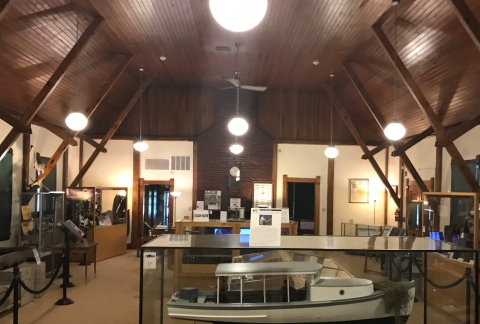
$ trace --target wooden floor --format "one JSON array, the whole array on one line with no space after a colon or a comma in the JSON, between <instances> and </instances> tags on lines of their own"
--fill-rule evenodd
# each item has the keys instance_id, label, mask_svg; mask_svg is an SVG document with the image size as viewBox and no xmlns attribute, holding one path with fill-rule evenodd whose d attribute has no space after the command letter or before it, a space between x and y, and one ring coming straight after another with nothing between
<instances>
[{"instance_id":1,"label":"wooden floor","mask_svg":"<svg viewBox=\"0 0 480 324\"><path fill-rule=\"evenodd\" d=\"M66 306L54 306L55 301L61 298L62 290L58 287L62 280L58 279L43 297L21 308L19 315L19 324L50 324L54 323L85 324L109 323L116 324L138 324L139 286L139 260L135 255L135 251L130 251L125 255L102 261L97 264L97 278L93 280L93 268L89 267L89 282L84 285L84 268L72 263L72 281L77 286L68 290L68 296L76 302L72 305ZM363 266L364 257L359 256L352 256L337 252L330 256L356 277L368 278L376 281L386 279L381 275L373 272L363 273ZM418 324L423 323L423 303L417 301L414 305L413 312L407 324ZM428 317L428 323L438 324L457 323L443 316L434 310L429 308ZM0 324L12 324L12 313L5 312L0 315ZM169 283L173 276L172 271L166 271L166 286L165 296L169 296L172 292L168 291ZM378 269L379 265L372 257L369 267L373 269ZM173 320L167 319L165 323L193 323L193 322ZM143 324L155 324L155 316L147 319ZM158 299L151 306L157 310ZM155 285L157 281L155 280L150 284Z\"/></svg>"}]
</instances>

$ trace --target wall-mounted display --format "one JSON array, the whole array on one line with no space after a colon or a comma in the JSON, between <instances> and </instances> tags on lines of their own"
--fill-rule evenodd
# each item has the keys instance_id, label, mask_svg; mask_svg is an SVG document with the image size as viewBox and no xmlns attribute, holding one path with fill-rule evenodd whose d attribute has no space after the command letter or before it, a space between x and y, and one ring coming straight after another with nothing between
<instances>
[{"instance_id":1,"label":"wall-mounted display","mask_svg":"<svg viewBox=\"0 0 480 324\"><path fill-rule=\"evenodd\" d=\"M205 193L205 199L204 197L206 209L211 210L220 210L221 208L221 191L213 190L206 190Z\"/></svg>"},{"instance_id":2,"label":"wall-mounted display","mask_svg":"<svg viewBox=\"0 0 480 324\"><path fill-rule=\"evenodd\" d=\"M369 179L363 179L356 178L352 179L348 179L349 195L349 203L368 203L369 201Z\"/></svg>"},{"instance_id":3,"label":"wall-mounted display","mask_svg":"<svg viewBox=\"0 0 480 324\"><path fill-rule=\"evenodd\" d=\"M258 182L254 181L253 184L253 208L269 208L272 206L273 196L272 182Z\"/></svg>"}]
</instances>

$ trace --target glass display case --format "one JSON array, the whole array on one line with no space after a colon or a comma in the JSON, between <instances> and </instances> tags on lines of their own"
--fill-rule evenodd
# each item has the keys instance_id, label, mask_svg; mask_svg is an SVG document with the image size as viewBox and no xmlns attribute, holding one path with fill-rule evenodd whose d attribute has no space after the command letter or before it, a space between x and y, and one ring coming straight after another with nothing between
<instances>
[{"instance_id":1,"label":"glass display case","mask_svg":"<svg viewBox=\"0 0 480 324\"><path fill-rule=\"evenodd\" d=\"M270 248L249 247L249 235L209 235L172 234L159 236L143 246L140 264L140 306L139 323L145 324L162 323L182 323L186 320L215 323L328 323L332 322L351 323L395 323L397 314L405 321L411 313L409 323L433 323L444 316L446 320L454 317L463 322L478 323L478 295L474 293L478 280L478 251L425 237L400 237L282 236L280 247ZM188 276L181 276L175 288L173 278L177 269L167 269L168 257L186 250L193 251L223 251L224 257L206 273L203 264L192 265ZM348 252L385 253L388 275L363 272L363 257ZM397 309L386 308L387 285L396 285L402 299ZM449 295L448 308L438 302L442 297ZM462 262L458 255L469 258L470 262ZM414 303L414 296L421 300ZM425 274L429 281L423 279Z\"/></svg>"},{"instance_id":2,"label":"glass display case","mask_svg":"<svg viewBox=\"0 0 480 324\"><path fill-rule=\"evenodd\" d=\"M21 218L20 246L35 246L42 256L49 252L51 246L62 242L62 235L56 224L64 220L65 196L64 192L23 192L21 196Z\"/></svg>"},{"instance_id":3,"label":"glass display case","mask_svg":"<svg viewBox=\"0 0 480 324\"><path fill-rule=\"evenodd\" d=\"M341 223L341 235L344 236L359 236L363 237L370 236L381 236L383 232L383 226L348 223Z\"/></svg>"}]
</instances>

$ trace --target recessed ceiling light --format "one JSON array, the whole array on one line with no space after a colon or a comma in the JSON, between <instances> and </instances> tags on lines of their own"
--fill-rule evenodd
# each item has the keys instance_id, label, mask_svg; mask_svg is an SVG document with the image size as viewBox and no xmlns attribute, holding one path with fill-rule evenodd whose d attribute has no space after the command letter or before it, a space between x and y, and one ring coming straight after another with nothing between
<instances>
[{"instance_id":1,"label":"recessed ceiling light","mask_svg":"<svg viewBox=\"0 0 480 324\"><path fill-rule=\"evenodd\" d=\"M161 56L158 58L162 61L165 61L166 59L166 57L162 55L163 56Z\"/></svg>"},{"instance_id":2,"label":"recessed ceiling light","mask_svg":"<svg viewBox=\"0 0 480 324\"><path fill-rule=\"evenodd\" d=\"M320 61L316 60L312 62L315 66L319 64L319 62Z\"/></svg>"}]
</instances>

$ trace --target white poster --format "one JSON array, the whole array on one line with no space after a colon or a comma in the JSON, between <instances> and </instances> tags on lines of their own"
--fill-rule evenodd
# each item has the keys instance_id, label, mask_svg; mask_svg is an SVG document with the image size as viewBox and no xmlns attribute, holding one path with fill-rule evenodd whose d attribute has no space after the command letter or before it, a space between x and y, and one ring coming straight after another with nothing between
<instances>
[{"instance_id":1,"label":"white poster","mask_svg":"<svg viewBox=\"0 0 480 324\"><path fill-rule=\"evenodd\" d=\"M193 221L199 221L208 222L209 220L209 211L207 210L194 210L193 213Z\"/></svg>"},{"instance_id":2,"label":"white poster","mask_svg":"<svg viewBox=\"0 0 480 324\"><path fill-rule=\"evenodd\" d=\"M204 210L204 201L197 201L196 204L196 209L199 210Z\"/></svg>"},{"instance_id":3,"label":"white poster","mask_svg":"<svg viewBox=\"0 0 480 324\"><path fill-rule=\"evenodd\" d=\"M274 247L280 247L281 231L281 225L282 209L253 208L251 209L250 232L250 239L249 246Z\"/></svg>"},{"instance_id":4,"label":"white poster","mask_svg":"<svg viewBox=\"0 0 480 324\"><path fill-rule=\"evenodd\" d=\"M289 223L289 209L288 207L286 208L282 208L281 217L281 223Z\"/></svg>"}]
</instances>

